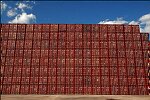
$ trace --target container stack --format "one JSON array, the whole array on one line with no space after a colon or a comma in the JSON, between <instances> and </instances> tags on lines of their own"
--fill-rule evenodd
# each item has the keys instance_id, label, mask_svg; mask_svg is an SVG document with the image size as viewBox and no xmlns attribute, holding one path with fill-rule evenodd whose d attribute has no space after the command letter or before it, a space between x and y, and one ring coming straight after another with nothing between
<instances>
[{"instance_id":1,"label":"container stack","mask_svg":"<svg viewBox=\"0 0 150 100\"><path fill-rule=\"evenodd\" d=\"M148 86L149 82L148 75L148 61L149 59L148 54L149 42L148 37L148 33L140 33L139 26L137 25L126 25L86 24L1 24L1 91L2 94L73 94L110 95L148 95L149 93Z\"/></svg>"}]
</instances>

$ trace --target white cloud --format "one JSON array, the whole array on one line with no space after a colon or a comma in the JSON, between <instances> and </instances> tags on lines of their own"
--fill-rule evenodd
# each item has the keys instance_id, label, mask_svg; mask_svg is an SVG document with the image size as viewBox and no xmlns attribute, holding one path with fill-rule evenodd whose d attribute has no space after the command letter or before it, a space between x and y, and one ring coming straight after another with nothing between
<instances>
[{"instance_id":1,"label":"white cloud","mask_svg":"<svg viewBox=\"0 0 150 100\"><path fill-rule=\"evenodd\" d=\"M8 22L9 23L24 23L28 24L36 21L36 16L35 15L31 13L32 14L23 13L22 14L18 14L14 19Z\"/></svg>"},{"instance_id":2,"label":"white cloud","mask_svg":"<svg viewBox=\"0 0 150 100\"><path fill-rule=\"evenodd\" d=\"M137 20L139 21L133 21L135 20L131 21L127 21L125 20L121 17L122 18L118 18L115 20L111 20L107 19L103 21L101 21L97 24L124 24L135 25L139 25L140 27L140 31L143 32L150 33L150 14L145 14L147 15L144 15Z\"/></svg>"},{"instance_id":3,"label":"white cloud","mask_svg":"<svg viewBox=\"0 0 150 100\"><path fill-rule=\"evenodd\" d=\"M142 18L141 16L139 20L143 22L150 21L150 14L145 14L147 15L143 15Z\"/></svg>"},{"instance_id":4,"label":"white cloud","mask_svg":"<svg viewBox=\"0 0 150 100\"><path fill-rule=\"evenodd\" d=\"M129 22L129 25L138 25L140 23L137 21L133 21Z\"/></svg>"},{"instance_id":5,"label":"white cloud","mask_svg":"<svg viewBox=\"0 0 150 100\"><path fill-rule=\"evenodd\" d=\"M8 23L25 23L29 24L27 23L32 23L36 22L36 16L31 12L34 4L35 4L35 1L31 1L30 0L26 1L19 2L21 1L19 1L12 6L11 4L11 6L6 4L4 1L0 1L1 11L1 16L3 12L6 13L7 16L5 17L9 17L12 18L12 17L14 18L10 20L9 18ZM28 14L27 12L26 10L28 10ZM7 12L4 12L5 11Z\"/></svg>"},{"instance_id":6,"label":"white cloud","mask_svg":"<svg viewBox=\"0 0 150 100\"><path fill-rule=\"evenodd\" d=\"M146 32L150 33L150 14L145 14L147 15L143 15L143 16L139 18L140 24L140 25L143 29L142 32Z\"/></svg>"},{"instance_id":7,"label":"white cloud","mask_svg":"<svg viewBox=\"0 0 150 100\"><path fill-rule=\"evenodd\" d=\"M2 0L0 4L1 8L1 15L3 11L7 8L7 4L4 2Z\"/></svg>"},{"instance_id":8,"label":"white cloud","mask_svg":"<svg viewBox=\"0 0 150 100\"><path fill-rule=\"evenodd\" d=\"M24 3L17 3L16 6L17 4L18 8L22 10L23 12L24 10L25 9L32 9L32 6L29 5Z\"/></svg>"},{"instance_id":9,"label":"white cloud","mask_svg":"<svg viewBox=\"0 0 150 100\"><path fill-rule=\"evenodd\" d=\"M12 17L16 15L17 14L16 10L17 12L17 8L12 9L8 10L7 15L8 17Z\"/></svg>"},{"instance_id":10,"label":"white cloud","mask_svg":"<svg viewBox=\"0 0 150 100\"><path fill-rule=\"evenodd\" d=\"M128 22L124 20L123 19L121 16L120 18L116 18L118 19L112 21L108 19L104 20L105 21L100 21L99 24L127 24Z\"/></svg>"}]
</instances>

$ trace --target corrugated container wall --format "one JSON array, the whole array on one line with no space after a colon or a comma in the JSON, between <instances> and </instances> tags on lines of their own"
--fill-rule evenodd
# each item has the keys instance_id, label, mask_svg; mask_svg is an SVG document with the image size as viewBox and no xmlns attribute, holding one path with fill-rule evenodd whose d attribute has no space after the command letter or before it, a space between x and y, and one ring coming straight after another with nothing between
<instances>
[{"instance_id":1,"label":"corrugated container wall","mask_svg":"<svg viewBox=\"0 0 150 100\"><path fill-rule=\"evenodd\" d=\"M149 42L147 33L140 33L139 26L137 25L110 25L88 24L1 24L1 35L0 33L1 41L1 93L4 94L83 94L120 95L145 95L149 94L148 87L148 42Z\"/></svg>"}]
</instances>

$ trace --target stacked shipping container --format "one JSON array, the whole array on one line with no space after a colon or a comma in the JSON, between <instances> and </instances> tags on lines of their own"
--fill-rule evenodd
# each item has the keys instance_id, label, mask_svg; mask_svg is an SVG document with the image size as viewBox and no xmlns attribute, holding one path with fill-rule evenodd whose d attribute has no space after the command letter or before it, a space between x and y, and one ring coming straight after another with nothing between
<instances>
[{"instance_id":1,"label":"stacked shipping container","mask_svg":"<svg viewBox=\"0 0 150 100\"><path fill-rule=\"evenodd\" d=\"M1 89L2 94L110 94L131 95L148 94L148 38L148 34L142 34L139 30L139 26L135 25L109 25L87 24L1 24Z\"/></svg>"}]
</instances>

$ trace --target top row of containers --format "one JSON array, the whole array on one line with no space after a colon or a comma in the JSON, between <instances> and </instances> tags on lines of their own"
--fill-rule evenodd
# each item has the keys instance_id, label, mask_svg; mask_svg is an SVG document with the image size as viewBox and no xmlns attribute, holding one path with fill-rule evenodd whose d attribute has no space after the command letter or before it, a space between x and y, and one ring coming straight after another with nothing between
<instances>
[{"instance_id":1,"label":"top row of containers","mask_svg":"<svg viewBox=\"0 0 150 100\"><path fill-rule=\"evenodd\" d=\"M138 25L118 25L120 24L115 25L99 24L1 24L1 31L9 31L7 30L12 31L63 31L61 32L68 31L74 31L72 32L76 31L83 32L81 31L88 32L115 32L134 32L138 33L140 32L139 27Z\"/></svg>"}]
</instances>

